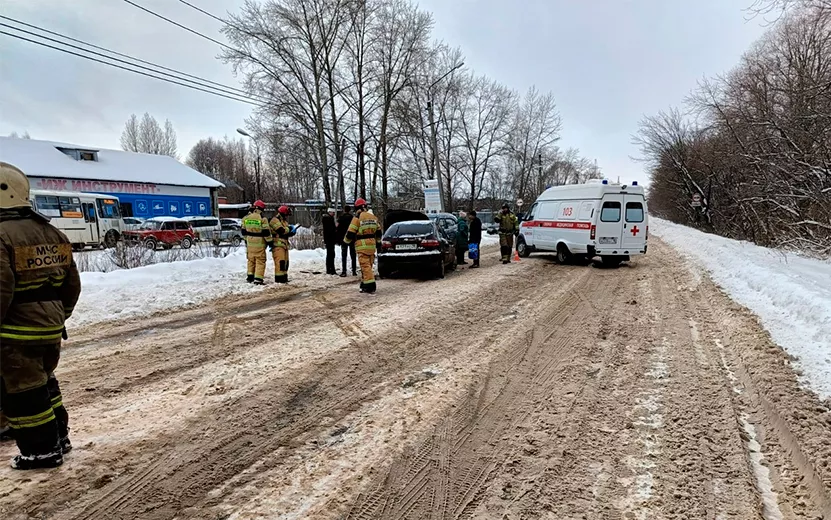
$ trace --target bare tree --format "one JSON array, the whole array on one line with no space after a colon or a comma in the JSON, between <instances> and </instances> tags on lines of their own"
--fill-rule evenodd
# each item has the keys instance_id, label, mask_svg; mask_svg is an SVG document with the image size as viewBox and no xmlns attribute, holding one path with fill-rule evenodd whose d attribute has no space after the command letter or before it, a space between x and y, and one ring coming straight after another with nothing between
<instances>
[{"instance_id":1,"label":"bare tree","mask_svg":"<svg viewBox=\"0 0 831 520\"><path fill-rule=\"evenodd\" d=\"M178 159L178 150L176 134L170 121L165 119L164 129L153 116L146 112L140 121L136 115L132 114L126 123L120 139L122 148L127 151L160 155L167 155Z\"/></svg>"}]
</instances>

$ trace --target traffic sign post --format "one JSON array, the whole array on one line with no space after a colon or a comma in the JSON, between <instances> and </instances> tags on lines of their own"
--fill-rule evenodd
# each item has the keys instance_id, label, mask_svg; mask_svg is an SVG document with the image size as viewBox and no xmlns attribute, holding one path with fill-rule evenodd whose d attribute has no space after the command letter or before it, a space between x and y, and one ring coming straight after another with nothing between
<instances>
[{"instance_id":1,"label":"traffic sign post","mask_svg":"<svg viewBox=\"0 0 831 520\"><path fill-rule=\"evenodd\" d=\"M692 197L692 204L691 202L692 207L702 207L701 196L699 193L695 193Z\"/></svg>"}]
</instances>

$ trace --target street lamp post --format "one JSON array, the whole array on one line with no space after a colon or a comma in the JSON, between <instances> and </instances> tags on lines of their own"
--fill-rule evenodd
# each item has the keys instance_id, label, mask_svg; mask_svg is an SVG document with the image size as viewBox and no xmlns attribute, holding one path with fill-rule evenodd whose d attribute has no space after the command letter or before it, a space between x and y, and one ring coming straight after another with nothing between
<instances>
[{"instance_id":1,"label":"street lamp post","mask_svg":"<svg viewBox=\"0 0 831 520\"><path fill-rule=\"evenodd\" d=\"M238 128L237 131L240 135L246 136L252 140L255 146L256 153L255 172L255 187L256 191L254 199L260 199L261 195L261 189L260 176L261 162L260 149L259 145L258 140L249 133L242 128Z\"/></svg>"},{"instance_id":2,"label":"street lamp post","mask_svg":"<svg viewBox=\"0 0 831 520\"><path fill-rule=\"evenodd\" d=\"M439 172L437 131L434 112L434 100L433 87L446 77L458 69L464 66L464 62L460 62L428 86L428 101L427 106L429 123L431 131L431 147L432 151L431 160L432 171L430 173L430 179L436 178L438 180L439 194L441 209L444 210L444 199L443 184Z\"/></svg>"}]
</instances>

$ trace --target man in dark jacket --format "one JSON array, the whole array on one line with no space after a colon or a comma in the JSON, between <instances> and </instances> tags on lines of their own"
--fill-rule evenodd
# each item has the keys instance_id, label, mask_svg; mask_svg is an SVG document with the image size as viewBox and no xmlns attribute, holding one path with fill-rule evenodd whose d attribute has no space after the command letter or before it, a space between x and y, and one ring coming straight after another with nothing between
<instances>
[{"instance_id":1,"label":"man in dark jacket","mask_svg":"<svg viewBox=\"0 0 831 520\"><path fill-rule=\"evenodd\" d=\"M475 210L471 210L468 214L469 218L469 236L468 240L469 250L469 256L473 262L472 268L480 268L479 261L480 255L479 250L482 237L482 223ZM470 247L475 245L475 247Z\"/></svg>"},{"instance_id":2,"label":"man in dark jacket","mask_svg":"<svg viewBox=\"0 0 831 520\"><path fill-rule=\"evenodd\" d=\"M62 338L66 337L65 320L71 316L81 291L80 276L72 255L72 247L66 236L33 210L29 202L29 182L23 172L9 164L0 162L0 382L0 402L20 452L11 462L13 469L55 468L63 463L63 455L72 449L68 434L68 417L54 371L58 364Z\"/></svg>"},{"instance_id":3,"label":"man in dark jacket","mask_svg":"<svg viewBox=\"0 0 831 520\"><path fill-rule=\"evenodd\" d=\"M344 243L344 239L352 222L354 216L351 212L351 208L345 205L344 211L338 220L337 225L337 242L341 244L342 260L342 268L341 277L347 277L347 255L351 257L352 275L357 277L357 261L355 245L354 241L349 244Z\"/></svg>"},{"instance_id":4,"label":"man in dark jacket","mask_svg":"<svg viewBox=\"0 0 831 520\"><path fill-rule=\"evenodd\" d=\"M456 259L457 265L464 265L468 264L464 261L465 254L468 250L469 239L467 215L464 212L460 211L457 221L456 248Z\"/></svg>"},{"instance_id":5,"label":"man in dark jacket","mask_svg":"<svg viewBox=\"0 0 831 520\"><path fill-rule=\"evenodd\" d=\"M326 273L329 275L336 275L335 262L335 246L338 241L337 230L335 219L336 210L333 208L329 208L327 213L322 218L323 237L326 248Z\"/></svg>"}]
</instances>

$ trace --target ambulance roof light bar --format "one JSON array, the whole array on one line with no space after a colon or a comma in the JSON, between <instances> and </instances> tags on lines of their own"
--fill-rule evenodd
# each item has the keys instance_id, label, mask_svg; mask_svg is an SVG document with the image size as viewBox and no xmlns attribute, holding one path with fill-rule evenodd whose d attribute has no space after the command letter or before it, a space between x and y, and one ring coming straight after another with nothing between
<instances>
[{"instance_id":1,"label":"ambulance roof light bar","mask_svg":"<svg viewBox=\"0 0 831 520\"><path fill-rule=\"evenodd\" d=\"M633 188L635 186L638 186L638 182L637 181L633 181L632 184Z\"/></svg>"},{"instance_id":2,"label":"ambulance roof light bar","mask_svg":"<svg viewBox=\"0 0 831 520\"><path fill-rule=\"evenodd\" d=\"M603 179L602 182L602 184L607 185L609 184L608 179Z\"/></svg>"}]
</instances>

